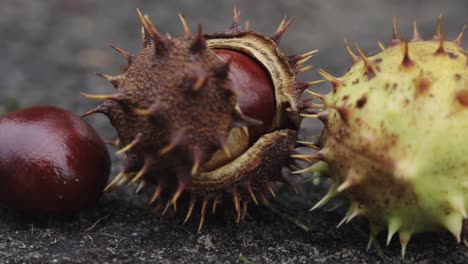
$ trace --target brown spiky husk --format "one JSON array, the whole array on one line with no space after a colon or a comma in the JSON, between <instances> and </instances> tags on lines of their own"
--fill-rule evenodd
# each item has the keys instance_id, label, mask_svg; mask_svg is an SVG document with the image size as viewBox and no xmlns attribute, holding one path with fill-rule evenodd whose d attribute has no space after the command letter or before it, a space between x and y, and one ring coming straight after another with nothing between
<instances>
[{"instance_id":1,"label":"brown spiky husk","mask_svg":"<svg viewBox=\"0 0 468 264\"><path fill-rule=\"evenodd\" d=\"M143 25L142 36L144 44L143 50L136 58L118 49L128 60L130 65L125 73L114 77L100 74L117 88L116 94L109 96L87 96L96 99L107 99L100 106L84 115L100 112L106 114L118 133L120 152L128 155L127 167L107 186L111 189L127 182L131 184L139 182L143 187L148 181L157 185L150 202L164 213L171 207L177 208L177 200L184 190L189 200L185 222L190 218L196 204L201 204L201 215L199 230L203 224L208 204L215 206L221 201L227 199L233 202L238 220L244 218L249 202L268 204L268 196L275 195L270 182L277 181L292 185L281 173L281 169L292 161L290 155L294 153L299 125L301 120L297 110L302 107L299 99L302 91L316 82L303 83L296 80L296 74L308 69L304 64L316 51L288 57L282 53L277 44L292 20L282 22L275 35L270 37L248 30L242 30L239 24L239 14L234 7L234 23L225 32L202 35L200 26L196 37L190 32L183 16L179 15L184 28L184 38L166 38L157 32L147 17L140 16ZM271 78L274 88L276 109L272 130L258 139L244 152L233 157L229 163L215 169L206 169L203 164L216 154L222 152L229 156L228 135L239 126L255 125L255 121L243 115L239 108L228 76L229 64L218 59L212 50L217 48L237 51L248 56L262 66Z\"/></svg>"}]
</instances>

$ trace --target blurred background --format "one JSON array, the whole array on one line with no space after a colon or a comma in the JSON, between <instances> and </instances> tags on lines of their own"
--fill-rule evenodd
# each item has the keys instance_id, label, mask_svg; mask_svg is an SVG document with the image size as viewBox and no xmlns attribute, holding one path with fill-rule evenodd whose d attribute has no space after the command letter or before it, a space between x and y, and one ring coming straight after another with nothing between
<instances>
[{"instance_id":1,"label":"blurred background","mask_svg":"<svg viewBox=\"0 0 468 264\"><path fill-rule=\"evenodd\" d=\"M393 16L397 17L398 33L405 39L411 38L413 20L417 20L421 34L430 39L435 32L436 18L442 14L442 30L449 40L454 39L467 22L468 0L411 0L374 1L368 0L338 1L289 0L223 1L182 0L178 1L106 0L0 0L0 114L21 107L43 104L60 106L80 115L93 107L95 102L80 97L79 92L108 94L113 90L110 84L96 76L94 72L117 73L125 61L107 45L113 44L136 55L141 48L139 23L135 8L139 8L150 17L161 32L167 32L174 36L182 36L183 31L177 16L178 12L184 14L191 29L195 32L197 24L202 24L205 32L222 31L230 25L232 18L232 3L236 4L243 21L250 20L252 29L268 35L273 34L284 16L296 18L279 45L287 55L301 53L314 49L321 50L309 61L315 68L298 76L303 81L319 79L316 69L322 68L337 76L344 74L352 63L344 48L343 41L346 36L350 43L357 42L367 55L378 52L377 40L388 44L391 38ZM351 226L334 229L343 213L329 210L309 214L305 211L325 192L321 187L314 187L314 195L306 191L297 197L288 192L282 194L283 202L279 207L287 207L288 213L262 208L254 209L249 219L238 225L230 220L223 221L209 220L202 235L195 234L195 222L183 227L174 220L155 217L147 212L143 202L123 191L105 195L98 208L71 219L32 219L6 211L0 213L0 262L69 262L78 263L175 261L186 262L283 262L291 263L302 262L367 263L390 262L399 260L399 247L396 243L389 248L365 251L366 227L365 221L357 222L357 231ZM428 263L435 262L468 263L468 253L449 238L450 244L442 243L440 237L423 236L409 245L407 263ZM104 116L96 116L88 119L106 139L115 137L113 130ZM101 217L106 217L97 228L107 229L108 236L93 236L83 231ZM324 84L313 88L322 92L329 88ZM114 172L121 166L120 161L114 158ZM53 244L54 239L64 242L60 245ZM30 226L39 226L31 233ZM309 128L317 124L306 123Z\"/></svg>"}]
</instances>

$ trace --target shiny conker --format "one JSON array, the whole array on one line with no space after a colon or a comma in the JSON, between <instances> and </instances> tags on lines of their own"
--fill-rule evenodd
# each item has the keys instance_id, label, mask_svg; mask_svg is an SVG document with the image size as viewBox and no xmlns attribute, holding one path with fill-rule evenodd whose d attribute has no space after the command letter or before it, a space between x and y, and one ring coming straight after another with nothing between
<instances>
[{"instance_id":1,"label":"shiny conker","mask_svg":"<svg viewBox=\"0 0 468 264\"><path fill-rule=\"evenodd\" d=\"M52 214L62 214L74 212L94 205L101 194L110 173L110 158L104 143L95 130L85 121L65 110L50 106L37 106L10 113L0 118L0 203L10 208L26 212Z\"/></svg>"},{"instance_id":2,"label":"shiny conker","mask_svg":"<svg viewBox=\"0 0 468 264\"><path fill-rule=\"evenodd\" d=\"M237 93L237 99L242 112L249 117L262 121L263 125L249 127L250 139L254 141L271 130L275 112L275 98L273 85L270 77L262 67L258 63L248 56L237 51L222 49L213 49L219 58L226 61L230 60L229 78L231 79L233 88Z\"/></svg>"}]
</instances>

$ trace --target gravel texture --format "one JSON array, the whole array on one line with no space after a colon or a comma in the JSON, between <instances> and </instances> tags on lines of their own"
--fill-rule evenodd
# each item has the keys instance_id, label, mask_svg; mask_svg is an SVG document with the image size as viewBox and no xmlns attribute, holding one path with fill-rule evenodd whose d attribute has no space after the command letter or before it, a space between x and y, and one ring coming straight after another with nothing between
<instances>
[{"instance_id":1,"label":"gravel texture","mask_svg":"<svg viewBox=\"0 0 468 264\"><path fill-rule=\"evenodd\" d=\"M368 228L364 219L358 219L337 229L336 225L344 215L346 207L340 200L312 213L307 210L324 194L327 183L299 185L302 193L298 196L283 188L278 189L278 199L269 207L251 207L247 219L236 225L230 209L208 217L201 235L197 233L198 215L182 226L180 216L161 218L146 207L151 188L137 195L125 188L104 195L96 207L72 216L58 217L19 214L8 209L0 209L0 263L269 263L468 263L468 248L457 244L449 234L421 234L414 237L409 245L405 259L401 260L399 243L395 238L389 247L383 245L385 233L379 239L382 246L366 250ZM200 22L206 32L221 31L231 23L231 1L212 0L153 1L107 0L1 0L0 8L0 113L23 107L41 104L56 105L81 115L96 103L78 96L80 91L94 93L109 93L113 89L105 81L95 76L94 72L116 73L124 61L106 46L112 43L135 54L141 49L139 26L135 8L139 8L150 16L161 31L177 36L183 35L176 12L184 13L193 31ZM296 16L295 21L280 44L288 55L315 49L321 50L310 62L336 75L344 74L352 62L343 49L343 38L347 36L351 44L356 41L367 54L378 52L377 39L386 43L390 40L392 15L398 17L399 30L403 36L410 39L413 19L417 19L423 36L431 37L434 32L437 15L443 14L442 28L449 40L454 38L467 20L468 0L450 1L429 0L421 1L375 1L357 0L353 1L263 0L252 1L240 0L235 1L244 19L250 19L253 29L268 34L273 33L283 16ZM115 135L106 118L99 116L88 119L105 138L114 139ZM301 80L319 79L316 70L300 75ZM113 156L113 175L122 167L122 159ZM315 123L307 122L308 132L318 130ZM324 85L318 89L324 91L330 87Z\"/></svg>"}]
</instances>

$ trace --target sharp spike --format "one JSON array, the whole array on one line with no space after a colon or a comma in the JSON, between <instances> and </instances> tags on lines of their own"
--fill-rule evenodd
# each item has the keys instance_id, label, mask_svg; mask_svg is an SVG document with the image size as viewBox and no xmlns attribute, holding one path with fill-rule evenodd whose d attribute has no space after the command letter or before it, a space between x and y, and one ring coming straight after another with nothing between
<instances>
[{"instance_id":1,"label":"sharp spike","mask_svg":"<svg viewBox=\"0 0 468 264\"><path fill-rule=\"evenodd\" d=\"M159 197L162 191L162 187L161 186L163 185L159 184L156 187L156 189L148 205L150 205L154 204L154 203Z\"/></svg>"},{"instance_id":2,"label":"sharp spike","mask_svg":"<svg viewBox=\"0 0 468 264\"><path fill-rule=\"evenodd\" d=\"M413 32L412 41L422 41L424 40L420 34L418 28L416 20L414 20L413 23Z\"/></svg>"},{"instance_id":3,"label":"sharp spike","mask_svg":"<svg viewBox=\"0 0 468 264\"><path fill-rule=\"evenodd\" d=\"M324 159L324 157L322 153L320 152L315 152L317 153L309 154L295 154L291 155L292 158L297 159L303 160L306 161L313 163Z\"/></svg>"},{"instance_id":4,"label":"sharp spike","mask_svg":"<svg viewBox=\"0 0 468 264\"><path fill-rule=\"evenodd\" d=\"M311 58L312 58L314 54L318 52L318 50L314 50L301 54L297 55L293 55L288 57L290 65L294 67L302 66L302 64L303 64Z\"/></svg>"},{"instance_id":5,"label":"sharp spike","mask_svg":"<svg viewBox=\"0 0 468 264\"><path fill-rule=\"evenodd\" d=\"M439 40L439 46L435 53L437 55L441 54L445 54L444 44L445 38L445 33L443 33Z\"/></svg>"},{"instance_id":6,"label":"sharp spike","mask_svg":"<svg viewBox=\"0 0 468 264\"><path fill-rule=\"evenodd\" d=\"M397 31L397 27L396 16L393 16L393 20L392 35L392 39L390 45L390 46L394 46L400 44L401 42L398 36Z\"/></svg>"},{"instance_id":7,"label":"sharp spike","mask_svg":"<svg viewBox=\"0 0 468 264\"><path fill-rule=\"evenodd\" d=\"M192 151L192 157L193 163L191 171L191 175L193 176L197 174L200 167L201 163L203 160L204 154L200 148L196 146L195 146Z\"/></svg>"},{"instance_id":8,"label":"sharp spike","mask_svg":"<svg viewBox=\"0 0 468 264\"><path fill-rule=\"evenodd\" d=\"M318 80L307 82L300 82L296 81L295 88L302 92L309 87L325 82L326 80L321 79L323 80Z\"/></svg>"},{"instance_id":9,"label":"sharp spike","mask_svg":"<svg viewBox=\"0 0 468 264\"><path fill-rule=\"evenodd\" d=\"M266 196L265 196L263 192L259 192L260 198L261 196L262 201L265 205L266 206L270 206L270 203Z\"/></svg>"},{"instance_id":10,"label":"sharp spike","mask_svg":"<svg viewBox=\"0 0 468 264\"><path fill-rule=\"evenodd\" d=\"M152 41L149 29L149 27L145 18L138 8L136 8L142 27L142 33L141 31L143 45L144 47L148 46L151 42Z\"/></svg>"},{"instance_id":11,"label":"sharp spike","mask_svg":"<svg viewBox=\"0 0 468 264\"><path fill-rule=\"evenodd\" d=\"M192 33L191 33L184 16L180 13L178 13L179 18L183 27L184 33L184 37L187 38L192 38Z\"/></svg>"},{"instance_id":12,"label":"sharp spike","mask_svg":"<svg viewBox=\"0 0 468 264\"><path fill-rule=\"evenodd\" d=\"M245 27L245 31L250 31L251 27L251 23L250 20L246 20L245 22L244 29Z\"/></svg>"},{"instance_id":13,"label":"sharp spike","mask_svg":"<svg viewBox=\"0 0 468 264\"><path fill-rule=\"evenodd\" d=\"M212 209L212 214L215 214L217 206L217 205L221 203L220 197L216 197L213 202Z\"/></svg>"},{"instance_id":14,"label":"sharp spike","mask_svg":"<svg viewBox=\"0 0 468 264\"><path fill-rule=\"evenodd\" d=\"M93 114L99 113L103 113L103 110L101 105L100 105L96 107L95 108L88 111L81 115L80 118L83 118Z\"/></svg>"},{"instance_id":15,"label":"sharp spike","mask_svg":"<svg viewBox=\"0 0 468 264\"><path fill-rule=\"evenodd\" d=\"M122 82L125 78L125 75L121 74L122 75L113 76L101 73L96 73L96 75L108 81L112 84L114 88L118 88Z\"/></svg>"},{"instance_id":16,"label":"sharp spike","mask_svg":"<svg viewBox=\"0 0 468 264\"><path fill-rule=\"evenodd\" d=\"M278 179L281 182L286 184L291 190L297 194L299 194L299 191L290 180L285 177L286 176L280 175Z\"/></svg>"},{"instance_id":17,"label":"sharp spike","mask_svg":"<svg viewBox=\"0 0 468 264\"><path fill-rule=\"evenodd\" d=\"M311 56L305 57L301 59L300 59L293 65L294 69L299 69L304 67L302 67L310 58L314 57L312 55Z\"/></svg>"},{"instance_id":18,"label":"sharp spike","mask_svg":"<svg viewBox=\"0 0 468 264\"><path fill-rule=\"evenodd\" d=\"M380 50L383 51L385 50L385 46L379 41L378 40L378 45Z\"/></svg>"},{"instance_id":19,"label":"sharp spike","mask_svg":"<svg viewBox=\"0 0 468 264\"><path fill-rule=\"evenodd\" d=\"M232 157L232 154L227 143L226 139L223 137L219 137L218 139L219 145L225 154L229 159Z\"/></svg>"},{"instance_id":20,"label":"sharp spike","mask_svg":"<svg viewBox=\"0 0 468 264\"><path fill-rule=\"evenodd\" d=\"M247 213L248 205L248 201L246 200L244 200L242 204L242 213L241 220L245 219L245 217Z\"/></svg>"},{"instance_id":21,"label":"sharp spike","mask_svg":"<svg viewBox=\"0 0 468 264\"><path fill-rule=\"evenodd\" d=\"M355 55L355 54L352 50L348 44L347 38L344 39L345 47L352 60L353 65L358 62L359 58L359 57Z\"/></svg>"},{"instance_id":22,"label":"sharp spike","mask_svg":"<svg viewBox=\"0 0 468 264\"><path fill-rule=\"evenodd\" d=\"M338 192L341 192L346 190L352 187L357 185L358 183L358 182L355 175L351 174L348 174L347 178L345 180L337 189Z\"/></svg>"},{"instance_id":23,"label":"sharp spike","mask_svg":"<svg viewBox=\"0 0 468 264\"><path fill-rule=\"evenodd\" d=\"M163 109L163 105L159 102L155 102L157 101L153 102L149 108L145 109L134 109L133 112L138 115L145 116L154 116L158 114Z\"/></svg>"},{"instance_id":24,"label":"sharp spike","mask_svg":"<svg viewBox=\"0 0 468 264\"><path fill-rule=\"evenodd\" d=\"M234 3L232 7L233 17L233 21L230 27L229 26L229 30L241 30L240 23L240 13L237 9L236 5Z\"/></svg>"},{"instance_id":25,"label":"sharp spike","mask_svg":"<svg viewBox=\"0 0 468 264\"><path fill-rule=\"evenodd\" d=\"M324 95L314 92L310 90L306 90L306 92L319 99L322 101L324 101L325 97L324 99Z\"/></svg>"},{"instance_id":26,"label":"sharp spike","mask_svg":"<svg viewBox=\"0 0 468 264\"><path fill-rule=\"evenodd\" d=\"M399 233L399 237L401 246L401 255L402 259L404 259L406 251L407 246L411 238L411 233L409 232L404 231L400 231Z\"/></svg>"},{"instance_id":27,"label":"sharp spike","mask_svg":"<svg viewBox=\"0 0 468 264\"><path fill-rule=\"evenodd\" d=\"M110 100L119 101L125 99L124 97L118 94L104 95L97 95L89 94L81 92L80 91L80 95L84 97L89 99L100 100Z\"/></svg>"},{"instance_id":28,"label":"sharp spike","mask_svg":"<svg viewBox=\"0 0 468 264\"><path fill-rule=\"evenodd\" d=\"M279 43L284 34L287 30L292 22L293 22L295 18L293 17L286 21L286 17L284 17L277 29L275 33L271 38L274 42Z\"/></svg>"},{"instance_id":29,"label":"sharp spike","mask_svg":"<svg viewBox=\"0 0 468 264\"><path fill-rule=\"evenodd\" d=\"M120 141L121 140L117 139L113 141L109 140L104 140L105 143L109 145L115 146L116 147L120 147Z\"/></svg>"},{"instance_id":30,"label":"sharp spike","mask_svg":"<svg viewBox=\"0 0 468 264\"><path fill-rule=\"evenodd\" d=\"M467 26L466 24L465 24L462 29L458 36L456 38L453 42L459 46L462 47L462 42L465 30L466 30Z\"/></svg>"},{"instance_id":31,"label":"sharp spike","mask_svg":"<svg viewBox=\"0 0 468 264\"><path fill-rule=\"evenodd\" d=\"M345 215L341 221L340 221L336 227L337 228L341 227L344 223L348 223L350 220L352 216L356 214L355 212L356 208L355 204L352 204L347 211Z\"/></svg>"},{"instance_id":32,"label":"sharp spike","mask_svg":"<svg viewBox=\"0 0 468 264\"><path fill-rule=\"evenodd\" d=\"M266 186L267 189L271 194L274 198L276 198L276 194L273 189L270 185L270 184L267 183Z\"/></svg>"},{"instance_id":33,"label":"sharp spike","mask_svg":"<svg viewBox=\"0 0 468 264\"><path fill-rule=\"evenodd\" d=\"M241 215L240 206L240 196L237 190L233 190L232 192L234 207L235 205L236 217L236 222L237 224L240 220Z\"/></svg>"},{"instance_id":34,"label":"sharp spike","mask_svg":"<svg viewBox=\"0 0 468 264\"><path fill-rule=\"evenodd\" d=\"M177 201L185 189L186 185L186 181L184 180L179 180L178 185L178 187L176 191L172 197L170 203L170 204L175 206L177 202Z\"/></svg>"},{"instance_id":35,"label":"sharp spike","mask_svg":"<svg viewBox=\"0 0 468 264\"><path fill-rule=\"evenodd\" d=\"M246 182L245 185L245 187L250 196L255 204L256 205L258 206L259 204L252 189L250 182Z\"/></svg>"},{"instance_id":36,"label":"sharp spike","mask_svg":"<svg viewBox=\"0 0 468 264\"><path fill-rule=\"evenodd\" d=\"M313 65L308 65L297 69L295 69L295 73L298 74L305 72L312 69L313 67Z\"/></svg>"},{"instance_id":37,"label":"sharp spike","mask_svg":"<svg viewBox=\"0 0 468 264\"><path fill-rule=\"evenodd\" d=\"M320 161L307 168L300 170L292 172L294 174L313 173L317 172L318 173L322 173L327 171L328 170L328 166L326 162Z\"/></svg>"},{"instance_id":38,"label":"sharp spike","mask_svg":"<svg viewBox=\"0 0 468 264\"><path fill-rule=\"evenodd\" d=\"M207 46L205 38L203 36L202 30L202 26L200 23L198 26L198 31L197 35L195 39L192 43L190 49L192 53L200 54L203 52L207 49Z\"/></svg>"},{"instance_id":39,"label":"sharp spike","mask_svg":"<svg viewBox=\"0 0 468 264\"><path fill-rule=\"evenodd\" d=\"M113 190L117 185L120 180L125 177L125 175L124 171L120 171L117 176L105 187L104 192L106 192L110 190Z\"/></svg>"},{"instance_id":40,"label":"sharp spike","mask_svg":"<svg viewBox=\"0 0 468 264\"><path fill-rule=\"evenodd\" d=\"M397 231L401 228L401 220L400 220L396 218L392 218L394 219L389 219L388 233L386 243L387 247L389 245L392 239L392 238Z\"/></svg>"},{"instance_id":41,"label":"sharp spike","mask_svg":"<svg viewBox=\"0 0 468 264\"><path fill-rule=\"evenodd\" d=\"M436 31L434 35L432 40L435 41L439 41L442 36L441 33L441 23L442 15L439 15L437 19L436 30Z\"/></svg>"},{"instance_id":42,"label":"sharp spike","mask_svg":"<svg viewBox=\"0 0 468 264\"><path fill-rule=\"evenodd\" d=\"M369 239L367 244L366 251L369 251L370 248L375 241L375 237L373 233L371 232L370 231Z\"/></svg>"},{"instance_id":43,"label":"sharp spike","mask_svg":"<svg viewBox=\"0 0 468 264\"><path fill-rule=\"evenodd\" d=\"M299 144L303 146L317 150L321 149L317 146L315 142L299 141L295 141ZM324 106L322 105L318 105L320 106L316 106L321 108Z\"/></svg>"},{"instance_id":44,"label":"sharp spike","mask_svg":"<svg viewBox=\"0 0 468 264\"><path fill-rule=\"evenodd\" d=\"M315 210L321 207L327 203L338 194L335 187L333 186L331 186L327 194L318 202L309 210L311 211Z\"/></svg>"},{"instance_id":45,"label":"sharp spike","mask_svg":"<svg viewBox=\"0 0 468 264\"><path fill-rule=\"evenodd\" d=\"M180 129L172 135L171 136L171 137L168 144L160 150L160 156L163 156L167 154L184 141L186 134L186 129Z\"/></svg>"},{"instance_id":46,"label":"sharp spike","mask_svg":"<svg viewBox=\"0 0 468 264\"><path fill-rule=\"evenodd\" d=\"M370 65L367 57L364 53L360 48L356 41L355 46L355 47L364 63L365 73L369 80L375 77L376 74L374 70L371 65Z\"/></svg>"},{"instance_id":47,"label":"sharp spike","mask_svg":"<svg viewBox=\"0 0 468 264\"><path fill-rule=\"evenodd\" d=\"M318 72L323 78L331 83L333 87L333 89L336 93L336 89L341 86L342 86L342 82L337 78L330 74L324 70L323 69L319 69Z\"/></svg>"},{"instance_id":48,"label":"sharp spike","mask_svg":"<svg viewBox=\"0 0 468 264\"><path fill-rule=\"evenodd\" d=\"M166 212L167 213L169 209L172 204L171 202L170 204L169 200L166 204L166 205L161 214L163 216L165 216Z\"/></svg>"},{"instance_id":49,"label":"sharp spike","mask_svg":"<svg viewBox=\"0 0 468 264\"><path fill-rule=\"evenodd\" d=\"M113 45L111 45L109 46L120 54L127 59L127 60L130 65L133 59L133 56L129 53L126 51L124 51L124 50Z\"/></svg>"},{"instance_id":50,"label":"sharp spike","mask_svg":"<svg viewBox=\"0 0 468 264\"><path fill-rule=\"evenodd\" d=\"M147 183L144 179L140 181L135 193L136 193L138 194L146 185L147 187Z\"/></svg>"},{"instance_id":51,"label":"sharp spike","mask_svg":"<svg viewBox=\"0 0 468 264\"><path fill-rule=\"evenodd\" d=\"M206 210L208 202L208 197L205 197L202 202L201 214L200 215L200 220L198 228L198 233L200 233L203 226L206 213Z\"/></svg>"},{"instance_id":52,"label":"sharp spike","mask_svg":"<svg viewBox=\"0 0 468 264\"><path fill-rule=\"evenodd\" d=\"M200 91L200 89L204 87L208 79L208 75L205 71L201 70L197 70L195 75L195 79L192 85L193 92L194 91Z\"/></svg>"},{"instance_id":53,"label":"sharp spike","mask_svg":"<svg viewBox=\"0 0 468 264\"><path fill-rule=\"evenodd\" d=\"M414 64L414 62L410 59L409 52L409 43L406 41L405 40L402 46L403 48L403 55L402 66L408 68L408 67L412 67Z\"/></svg>"},{"instance_id":54,"label":"sharp spike","mask_svg":"<svg viewBox=\"0 0 468 264\"><path fill-rule=\"evenodd\" d=\"M148 172L152 164L152 161L149 159L145 159L144 165L143 166L138 172L132 180L130 181L129 186L132 186L137 182L142 179L144 175Z\"/></svg>"},{"instance_id":55,"label":"sharp spike","mask_svg":"<svg viewBox=\"0 0 468 264\"><path fill-rule=\"evenodd\" d=\"M442 223L445 227L455 238L458 243L462 242L461 241L461 236L463 219L462 215L456 212L454 212L449 215L445 216Z\"/></svg>"},{"instance_id":56,"label":"sharp spike","mask_svg":"<svg viewBox=\"0 0 468 264\"><path fill-rule=\"evenodd\" d=\"M136 146L136 145L140 143L143 136L142 133L138 133L132 141L127 145L119 150L114 154L118 155L123 154L128 151L132 148Z\"/></svg>"},{"instance_id":57,"label":"sharp spike","mask_svg":"<svg viewBox=\"0 0 468 264\"><path fill-rule=\"evenodd\" d=\"M192 197L191 198L189 204L187 213L185 218L183 222L183 224L186 224L187 222L190 218L193 212L193 208L194 210L196 200Z\"/></svg>"},{"instance_id":58,"label":"sharp spike","mask_svg":"<svg viewBox=\"0 0 468 264\"><path fill-rule=\"evenodd\" d=\"M460 213L463 217L464 218L468 218L468 215L467 210L465 206L465 203L462 196L457 196L453 198L452 197L451 202L452 208L456 211Z\"/></svg>"},{"instance_id":59,"label":"sharp spike","mask_svg":"<svg viewBox=\"0 0 468 264\"><path fill-rule=\"evenodd\" d=\"M151 37L153 42L154 42L154 46L155 54L158 56L163 56L167 54L168 52L168 47L166 43L164 43L165 38L157 29L152 23L148 16L145 15L144 18L146 22L147 27L147 31L150 32Z\"/></svg>"}]
</instances>

